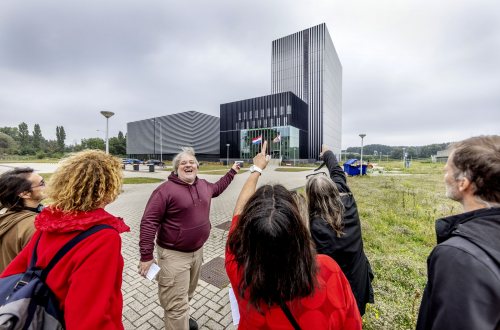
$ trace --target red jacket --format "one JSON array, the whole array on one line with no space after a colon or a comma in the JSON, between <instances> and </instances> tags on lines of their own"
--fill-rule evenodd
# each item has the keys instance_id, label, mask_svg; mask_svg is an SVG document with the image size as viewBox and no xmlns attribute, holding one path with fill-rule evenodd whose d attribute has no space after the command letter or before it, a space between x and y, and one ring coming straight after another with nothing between
<instances>
[{"instance_id":1,"label":"red jacket","mask_svg":"<svg viewBox=\"0 0 500 330\"><path fill-rule=\"evenodd\" d=\"M141 261L148 261L153 259L154 241L155 235L157 239L157 244L163 248L173 250L185 252L192 252L200 249L209 237L211 226L209 218L211 199L220 195L228 186L237 172L231 168L224 176L215 183L211 183L203 179L196 178L194 183L190 185L179 179L177 175L172 172L167 181L154 190L146 206L141 222L139 248L140 246Z\"/></svg>"},{"instance_id":2,"label":"red jacket","mask_svg":"<svg viewBox=\"0 0 500 330\"><path fill-rule=\"evenodd\" d=\"M56 264L47 277L47 284L58 299L63 312L67 329L123 329L122 320L122 307L123 303L121 289L123 264L120 233L130 230L121 218L114 217L103 209L98 209L93 211L68 214L47 207L39 214L35 220L36 231L33 238L21 252L9 265L1 275L3 277L24 272L30 261L36 239L41 236L37 250L38 256L37 266L44 268L61 247L80 232L98 224L108 224L117 230L104 229L83 240L71 250Z\"/></svg>"},{"instance_id":3,"label":"red jacket","mask_svg":"<svg viewBox=\"0 0 500 330\"><path fill-rule=\"evenodd\" d=\"M286 303L293 316L303 330L333 329L338 330L362 330L362 321L350 285L338 264L328 256L319 254L316 258L319 270L317 276L318 286L312 296L296 299ZM234 255L226 247L226 254L225 267L233 289L238 302L240 317L238 329L258 329L262 330L281 329L288 329L293 330L292 324L278 305L267 307L262 303L260 312L251 305L246 297L241 297L238 293L238 288L242 278L242 270L238 268ZM239 216L234 216L229 235L233 232Z\"/></svg>"}]
</instances>

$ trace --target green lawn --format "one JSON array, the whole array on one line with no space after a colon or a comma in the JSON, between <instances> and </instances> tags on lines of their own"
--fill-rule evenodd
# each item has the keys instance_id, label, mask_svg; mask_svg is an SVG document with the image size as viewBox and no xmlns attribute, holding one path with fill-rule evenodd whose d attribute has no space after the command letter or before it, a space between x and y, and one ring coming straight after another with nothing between
<instances>
[{"instance_id":1,"label":"green lawn","mask_svg":"<svg viewBox=\"0 0 500 330\"><path fill-rule=\"evenodd\" d=\"M375 292L375 304L369 306L364 317L364 329L414 329L421 297L426 281L426 258L436 243L434 223L437 218L461 212L461 205L446 198L443 180L443 164L421 163L414 162L410 169L398 169L407 175L386 175L355 177L349 177L348 182L356 198L362 223L364 247L375 272L374 288ZM397 164L390 164L390 169L395 170Z\"/></svg>"},{"instance_id":2,"label":"green lawn","mask_svg":"<svg viewBox=\"0 0 500 330\"><path fill-rule=\"evenodd\" d=\"M156 183L164 181L163 179L146 177L127 177L129 178L124 178L123 181L124 184L135 184L152 183Z\"/></svg>"}]
</instances>

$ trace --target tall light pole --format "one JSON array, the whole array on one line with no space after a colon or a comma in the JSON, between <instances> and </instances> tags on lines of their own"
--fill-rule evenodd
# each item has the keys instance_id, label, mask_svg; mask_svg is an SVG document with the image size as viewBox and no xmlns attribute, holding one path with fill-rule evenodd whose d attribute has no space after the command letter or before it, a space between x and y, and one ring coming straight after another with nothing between
<instances>
[{"instance_id":1,"label":"tall light pole","mask_svg":"<svg viewBox=\"0 0 500 330\"><path fill-rule=\"evenodd\" d=\"M367 134L359 134L359 135L361 138L361 157L360 161L361 163L360 174L363 175L363 140L366 135Z\"/></svg>"},{"instance_id":2,"label":"tall light pole","mask_svg":"<svg viewBox=\"0 0 500 330\"><path fill-rule=\"evenodd\" d=\"M160 129L160 162L163 163L162 154L163 154L162 149L162 128L161 123L160 121L152 120L150 121L153 121L155 125L157 123L159 125Z\"/></svg>"},{"instance_id":3,"label":"tall light pole","mask_svg":"<svg viewBox=\"0 0 500 330\"><path fill-rule=\"evenodd\" d=\"M114 114L114 112L108 111L103 111L99 112L106 118L106 141L105 139L106 145L106 154L109 154L109 142L108 138L109 126L108 122L110 117L112 117Z\"/></svg>"},{"instance_id":4,"label":"tall light pole","mask_svg":"<svg viewBox=\"0 0 500 330\"><path fill-rule=\"evenodd\" d=\"M228 143L226 145L227 151L227 155L226 164L228 168L229 165L229 150L230 144Z\"/></svg>"}]
</instances>

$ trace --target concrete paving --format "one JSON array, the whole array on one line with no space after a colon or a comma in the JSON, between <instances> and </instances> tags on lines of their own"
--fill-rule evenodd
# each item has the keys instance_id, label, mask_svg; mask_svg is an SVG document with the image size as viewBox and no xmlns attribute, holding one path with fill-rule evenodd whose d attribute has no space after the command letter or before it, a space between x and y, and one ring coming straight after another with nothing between
<instances>
[{"instance_id":1,"label":"concrete paving","mask_svg":"<svg viewBox=\"0 0 500 330\"><path fill-rule=\"evenodd\" d=\"M139 259L138 242L140 221L146 204L151 193L160 183L155 184L144 184L124 185L124 190L117 200L106 207L107 211L124 219L131 229L129 233L122 234L122 253L125 260L122 289L124 302L123 311L123 322L126 330L139 329L163 329L163 309L159 306L157 294L157 283L145 279L138 275L137 270ZM229 303L227 287L220 289L200 279L195 295L190 303L191 309L191 315L198 323L201 329L236 329L233 325ZM213 199L210 215L212 226L210 237L204 246L204 264L217 257L224 257L224 248L228 232L214 227L220 224L230 220L238 194L250 172L246 172L237 175L231 184L222 195ZM312 173L312 169L300 172L277 172L268 167L264 172L259 181L259 185L270 183L280 183L289 189L294 189L305 185L305 175ZM124 177L153 177L166 179L171 172L158 170L151 174L146 166L140 165L140 171L133 171L129 164L129 168L124 171ZM0 164L0 172L4 172L15 166L29 166L43 173L51 173L57 168L57 164L36 163L32 164L10 164ZM221 175L206 175L202 174L198 176L213 183L219 179Z\"/></svg>"}]
</instances>

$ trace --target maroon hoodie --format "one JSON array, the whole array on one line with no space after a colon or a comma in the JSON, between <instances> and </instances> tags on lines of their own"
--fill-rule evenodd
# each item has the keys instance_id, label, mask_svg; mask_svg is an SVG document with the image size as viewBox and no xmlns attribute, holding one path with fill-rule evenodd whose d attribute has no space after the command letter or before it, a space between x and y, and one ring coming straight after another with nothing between
<instances>
[{"instance_id":1,"label":"maroon hoodie","mask_svg":"<svg viewBox=\"0 0 500 330\"><path fill-rule=\"evenodd\" d=\"M200 249L209 237L211 226L209 218L211 198L219 196L228 186L237 172L232 169L214 184L202 179L196 178L194 183L190 185L180 180L178 176L172 172L168 177L168 181L162 184L154 190L147 204L141 221L140 232L140 247L141 261L148 261L153 259L154 239L157 233L156 243L163 248L185 252L192 252Z\"/></svg>"}]
</instances>

